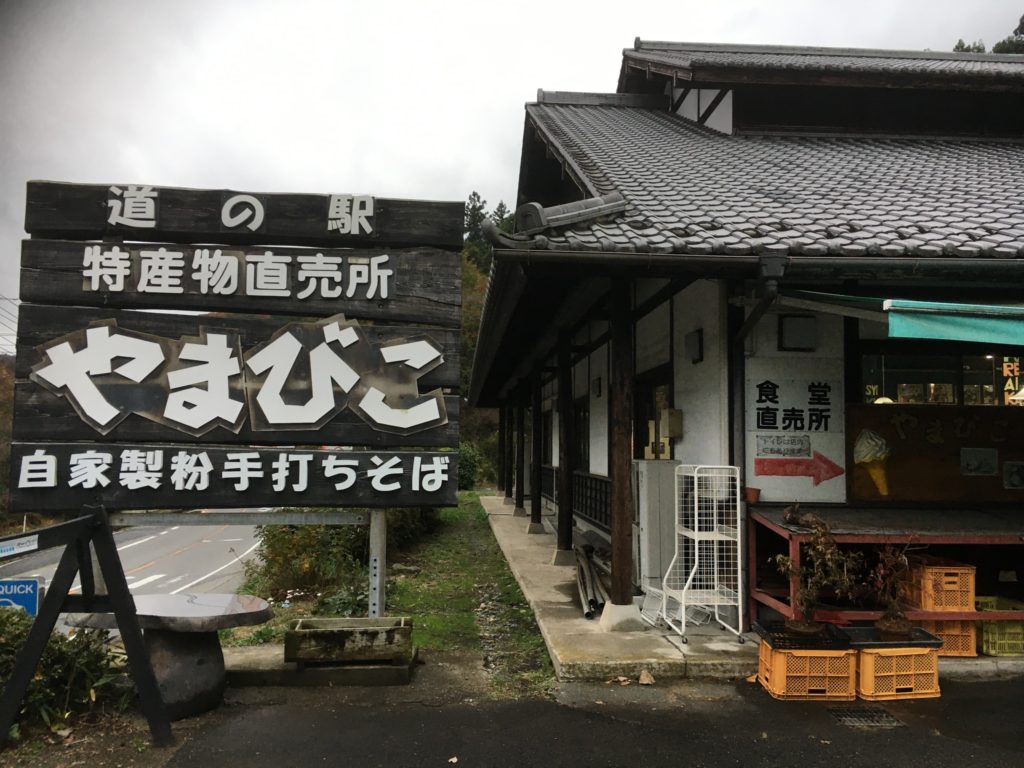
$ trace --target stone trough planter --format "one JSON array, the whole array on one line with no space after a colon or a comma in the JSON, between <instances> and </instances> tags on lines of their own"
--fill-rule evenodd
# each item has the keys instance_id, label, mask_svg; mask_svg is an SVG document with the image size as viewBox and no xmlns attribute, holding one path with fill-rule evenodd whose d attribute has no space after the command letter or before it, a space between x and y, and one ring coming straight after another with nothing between
<instances>
[{"instance_id":1,"label":"stone trough planter","mask_svg":"<svg viewBox=\"0 0 1024 768\"><path fill-rule=\"evenodd\" d=\"M300 665L311 664L391 663L397 665L409 665L413 662L412 619L407 617L372 618L306 618L295 620L285 633L284 650L285 662L294 662Z\"/></svg>"}]
</instances>

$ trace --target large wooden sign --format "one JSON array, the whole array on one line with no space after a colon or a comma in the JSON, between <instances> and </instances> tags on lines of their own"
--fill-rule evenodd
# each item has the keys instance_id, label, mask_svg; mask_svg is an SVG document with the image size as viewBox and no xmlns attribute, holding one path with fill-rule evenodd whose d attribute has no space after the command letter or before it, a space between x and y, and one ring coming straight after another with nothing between
<instances>
[{"instance_id":1,"label":"large wooden sign","mask_svg":"<svg viewBox=\"0 0 1024 768\"><path fill-rule=\"evenodd\" d=\"M25 228L36 237L23 243L14 426L12 508L55 510L99 503L111 509L310 505L415 506L454 503L457 484L454 453L406 454L395 449L452 449L458 441L460 259L450 248L461 247L462 204L385 200L356 195L271 195L130 185L76 185L30 182ZM241 485L230 470L240 456L256 457L262 470ZM340 465L354 479L343 488L330 472ZM182 481L184 465L200 469L201 480ZM104 237L103 241L75 241L50 237ZM389 482L378 480L385 466ZM347 451L321 451L334 445Z\"/></svg>"}]
</instances>

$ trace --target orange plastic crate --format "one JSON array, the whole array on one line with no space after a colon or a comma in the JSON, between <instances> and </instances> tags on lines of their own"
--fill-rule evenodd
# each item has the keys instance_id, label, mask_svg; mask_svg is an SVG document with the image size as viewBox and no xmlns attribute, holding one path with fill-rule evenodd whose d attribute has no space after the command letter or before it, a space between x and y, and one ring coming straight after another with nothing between
<instances>
[{"instance_id":1,"label":"orange plastic crate","mask_svg":"<svg viewBox=\"0 0 1024 768\"><path fill-rule=\"evenodd\" d=\"M934 557L924 556L912 562L908 587L908 603L922 610L937 611L973 611L975 607L975 567Z\"/></svg>"},{"instance_id":2,"label":"orange plastic crate","mask_svg":"<svg viewBox=\"0 0 1024 768\"><path fill-rule=\"evenodd\" d=\"M931 698L940 696L938 677L938 648L897 647L893 648L867 648L859 650L857 666L857 695L869 700L889 700L915 698Z\"/></svg>"},{"instance_id":3,"label":"orange plastic crate","mask_svg":"<svg viewBox=\"0 0 1024 768\"><path fill-rule=\"evenodd\" d=\"M938 651L938 655L944 657L977 657L977 637L975 621L942 620L938 621L923 620L919 622L921 628L943 639L943 646Z\"/></svg>"},{"instance_id":4,"label":"orange plastic crate","mask_svg":"<svg viewBox=\"0 0 1024 768\"><path fill-rule=\"evenodd\" d=\"M789 700L811 700L850 701L856 699L856 650L776 650L762 639L759 648L758 681L775 698Z\"/></svg>"}]
</instances>

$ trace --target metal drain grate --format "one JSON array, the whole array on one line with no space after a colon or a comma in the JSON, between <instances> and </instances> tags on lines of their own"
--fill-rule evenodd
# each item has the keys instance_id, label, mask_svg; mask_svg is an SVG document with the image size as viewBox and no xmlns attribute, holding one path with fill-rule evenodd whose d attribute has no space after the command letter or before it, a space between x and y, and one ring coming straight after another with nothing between
<instances>
[{"instance_id":1,"label":"metal drain grate","mask_svg":"<svg viewBox=\"0 0 1024 768\"><path fill-rule=\"evenodd\" d=\"M833 715L840 724L851 727L862 728L888 728L901 727L905 724L893 716L885 710L879 707L849 706L833 706L828 708L829 712Z\"/></svg>"}]
</instances>

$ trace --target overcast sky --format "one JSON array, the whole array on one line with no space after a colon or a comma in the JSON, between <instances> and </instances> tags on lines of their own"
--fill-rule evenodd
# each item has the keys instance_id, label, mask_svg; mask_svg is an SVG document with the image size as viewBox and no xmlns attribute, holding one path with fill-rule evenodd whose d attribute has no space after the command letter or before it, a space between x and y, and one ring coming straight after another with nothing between
<instances>
[{"instance_id":1,"label":"overcast sky","mask_svg":"<svg viewBox=\"0 0 1024 768\"><path fill-rule=\"evenodd\" d=\"M45 0L0 0L0 296L16 298L19 243L23 236L25 182L29 179L225 188L253 191L361 192L382 196L463 200L475 188L491 204L514 201L525 102L534 99L537 88L614 92L623 50L635 39L949 50L959 37L991 44L1012 32L1024 7L1007 0L764 0L591 2L390 2L386 0L102 2Z\"/></svg>"}]
</instances>

